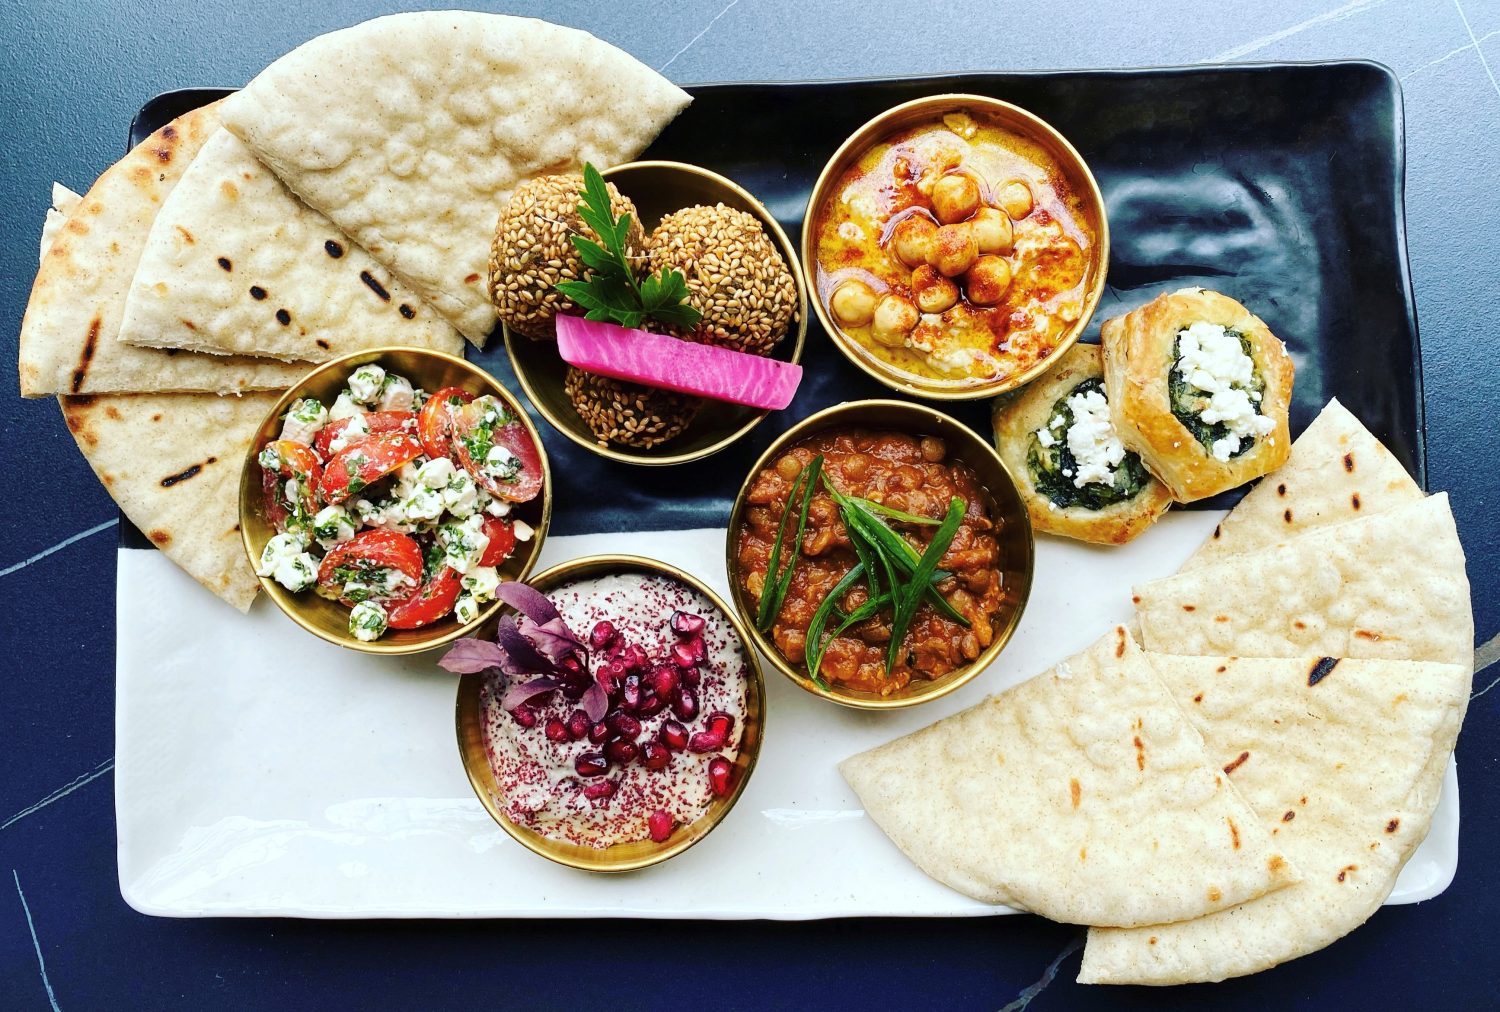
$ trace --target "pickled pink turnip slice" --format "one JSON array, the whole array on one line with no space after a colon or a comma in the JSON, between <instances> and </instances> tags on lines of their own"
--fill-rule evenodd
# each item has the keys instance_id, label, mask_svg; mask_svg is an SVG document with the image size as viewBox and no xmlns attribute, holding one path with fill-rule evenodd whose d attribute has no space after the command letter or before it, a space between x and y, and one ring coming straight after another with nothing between
<instances>
[{"instance_id":1,"label":"pickled pink turnip slice","mask_svg":"<svg viewBox=\"0 0 1500 1012\"><path fill-rule=\"evenodd\" d=\"M558 350L563 360L581 369L604 376L761 409L779 410L789 405L803 376L800 365L727 349L572 316L559 316L556 320Z\"/></svg>"}]
</instances>

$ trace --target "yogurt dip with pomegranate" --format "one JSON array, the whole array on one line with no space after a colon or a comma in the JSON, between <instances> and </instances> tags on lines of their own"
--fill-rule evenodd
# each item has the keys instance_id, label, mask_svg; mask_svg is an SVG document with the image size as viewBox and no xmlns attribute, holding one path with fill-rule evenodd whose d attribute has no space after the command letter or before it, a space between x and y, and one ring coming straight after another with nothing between
<instances>
[{"instance_id":1,"label":"yogurt dip with pomegranate","mask_svg":"<svg viewBox=\"0 0 1500 1012\"><path fill-rule=\"evenodd\" d=\"M599 848L636 840L666 840L675 828L693 823L734 786L735 764L745 720L748 662L731 624L711 601L687 585L665 576L623 573L569 583L546 594L569 628L590 647L560 687L504 709L508 678L495 671L486 676L481 696L485 746L508 818L549 838ZM602 720L590 721L581 699L595 677L608 693L608 708Z\"/></svg>"}]
</instances>

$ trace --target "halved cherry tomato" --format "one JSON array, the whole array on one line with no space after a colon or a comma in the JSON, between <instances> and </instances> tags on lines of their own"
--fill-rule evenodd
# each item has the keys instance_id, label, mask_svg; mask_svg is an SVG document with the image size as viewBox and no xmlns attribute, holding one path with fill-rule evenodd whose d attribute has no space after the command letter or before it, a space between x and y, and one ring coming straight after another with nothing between
<instances>
[{"instance_id":1,"label":"halved cherry tomato","mask_svg":"<svg viewBox=\"0 0 1500 1012\"><path fill-rule=\"evenodd\" d=\"M325 459L332 455L330 444L344 433L352 423L354 417L362 417L368 429L367 435L374 435L394 431L413 431L416 423L417 415L409 411L376 411L348 417L330 423L320 429L314 440L314 448Z\"/></svg>"},{"instance_id":2,"label":"halved cherry tomato","mask_svg":"<svg viewBox=\"0 0 1500 1012\"><path fill-rule=\"evenodd\" d=\"M319 490L324 502L331 504L338 503L361 491L370 484L421 455L422 447L414 435L403 430L367 436L347 446L332 457L324 468Z\"/></svg>"},{"instance_id":3,"label":"halved cherry tomato","mask_svg":"<svg viewBox=\"0 0 1500 1012\"><path fill-rule=\"evenodd\" d=\"M423 405L418 417L418 434L427 455L432 458L451 457L453 446L453 414L457 407L475 400L473 394L456 387L444 387L432 394Z\"/></svg>"},{"instance_id":4,"label":"halved cherry tomato","mask_svg":"<svg viewBox=\"0 0 1500 1012\"><path fill-rule=\"evenodd\" d=\"M331 549L321 563L318 575L318 592L325 597L336 598L351 606L357 602L346 595L349 582L357 582L380 588L385 584L387 570L396 570L408 578L400 587L389 593L381 591L359 595L358 600L405 601L417 593L422 580L423 560L421 547L414 539L403 533L379 529L367 529Z\"/></svg>"},{"instance_id":5,"label":"halved cherry tomato","mask_svg":"<svg viewBox=\"0 0 1500 1012\"><path fill-rule=\"evenodd\" d=\"M498 566L511 556L516 544L516 540L513 525L510 521L484 514L482 522L483 533L489 538L487 546L476 562L480 566Z\"/></svg>"},{"instance_id":6,"label":"halved cherry tomato","mask_svg":"<svg viewBox=\"0 0 1500 1012\"><path fill-rule=\"evenodd\" d=\"M497 497L513 502L527 502L540 492L543 480L540 456L525 426L494 398L486 397L467 404L454 413L454 457L480 487ZM488 467L487 460L489 447L502 447L515 458L516 466L507 472ZM497 423L488 417L497 408L503 412L503 420Z\"/></svg>"},{"instance_id":7,"label":"halved cherry tomato","mask_svg":"<svg viewBox=\"0 0 1500 1012\"><path fill-rule=\"evenodd\" d=\"M271 450L276 454L279 463L276 468L261 467L266 517L278 532L285 532L287 519L299 509L309 518L318 511L317 493L322 474L322 467L317 454L306 444L291 440L274 440L261 451ZM285 491L286 479L297 478L301 484L301 504L294 504L288 498Z\"/></svg>"},{"instance_id":8,"label":"halved cherry tomato","mask_svg":"<svg viewBox=\"0 0 1500 1012\"><path fill-rule=\"evenodd\" d=\"M459 574L449 566L443 566L411 597L389 609L387 618L389 629L412 629L419 628L448 615L452 610L461 590L461 582Z\"/></svg>"}]
</instances>

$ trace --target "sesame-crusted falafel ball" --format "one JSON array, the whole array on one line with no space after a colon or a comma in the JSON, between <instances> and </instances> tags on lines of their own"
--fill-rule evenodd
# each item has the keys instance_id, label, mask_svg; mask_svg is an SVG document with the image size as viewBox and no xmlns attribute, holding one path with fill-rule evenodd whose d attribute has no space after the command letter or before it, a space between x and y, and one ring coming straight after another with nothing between
<instances>
[{"instance_id":1,"label":"sesame-crusted falafel ball","mask_svg":"<svg viewBox=\"0 0 1500 1012\"><path fill-rule=\"evenodd\" d=\"M559 281L586 280L594 273L584 266L568 236L576 234L598 241L599 237L579 216L577 208L582 199L583 176L576 173L544 176L527 181L517 188L499 216L489 262L489 293L501 321L517 332L535 339L555 339L554 317L559 313L583 314L581 307L554 289ZM632 264L645 268L645 238L635 206L610 183L606 183L613 215L630 214L632 220L626 239L626 252Z\"/></svg>"},{"instance_id":2,"label":"sesame-crusted falafel ball","mask_svg":"<svg viewBox=\"0 0 1500 1012\"><path fill-rule=\"evenodd\" d=\"M720 204L713 206L693 206L664 217L647 241L651 274L669 267L683 272L689 292L688 302L704 316L693 329L674 328L669 332L696 341L760 355L769 354L797 318L797 286L782 256L759 220L749 213Z\"/></svg>"},{"instance_id":3,"label":"sesame-crusted falafel ball","mask_svg":"<svg viewBox=\"0 0 1500 1012\"><path fill-rule=\"evenodd\" d=\"M565 391L580 416L602 446L614 443L640 448L649 448L669 440L685 430L703 404L704 399L664 389L643 386L606 377L569 366L565 378Z\"/></svg>"}]
</instances>

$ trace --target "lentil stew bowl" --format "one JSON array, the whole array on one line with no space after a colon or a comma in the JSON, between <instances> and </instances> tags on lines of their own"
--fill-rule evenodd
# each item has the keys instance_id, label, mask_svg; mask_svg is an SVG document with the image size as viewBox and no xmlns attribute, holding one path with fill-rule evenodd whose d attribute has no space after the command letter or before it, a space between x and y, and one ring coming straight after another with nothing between
<instances>
[{"instance_id":1,"label":"lentil stew bowl","mask_svg":"<svg viewBox=\"0 0 1500 1012\"><path fill-rule=\"evenodd\" d=\"M861 709L896 709L941 697L972 680L997 657L1018 624L1031 590L1034 548L1028 514L1004 466L986 440L942 412L905 401L871 400L839 404L811 416L778 438L753 466L735 502L728 525L726 560L733 601L755 644L781 673L812 694ZM809 494L807 476L819 474ZM809 673L809 654L819 677Z\"/></svg>"}]
</instances>

